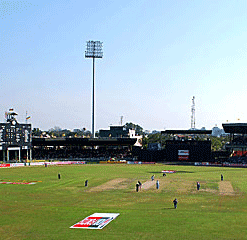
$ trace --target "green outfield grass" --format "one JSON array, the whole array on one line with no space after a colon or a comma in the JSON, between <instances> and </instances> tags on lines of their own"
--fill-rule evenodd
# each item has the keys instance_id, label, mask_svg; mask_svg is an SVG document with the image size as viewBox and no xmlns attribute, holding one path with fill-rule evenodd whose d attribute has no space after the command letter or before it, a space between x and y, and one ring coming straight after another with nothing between
<instances>
[{"instance_id":1,"label":"green outfield grass","mask_svg":"<svg viewBox=\"0 0 247 240\"><path fill-rule=\"evenodd\" d=\"M106 165L81 165L38 167L25 167L0 169L0 181L40 181L33 185L22 185L0 184L0 239L78 239L150 239L247 239L247 169L185 166L170 166L158 164L154 165ZM121 213L118 217L101 230L75 229L69 229L74 224L95 212L110 213ZM147 190L135 191L135 185L138 179L143 183L149 180L154 173L155 179L160 181L160 189L158 190L153 186ZM120 178L124 179L114 187L105 185L111 180ZM163 177L161 170L177 170L177 173ZM178 200L178 208L174 210L172 202L175 196ZM195 190L197 180L201 183L200 191ZM83 185L87 178L89 182L88 188ZM220 174L224 174L224 182L220 181ZM62 175L58 180L58 173Z\"/></svg>"}]
</instances>

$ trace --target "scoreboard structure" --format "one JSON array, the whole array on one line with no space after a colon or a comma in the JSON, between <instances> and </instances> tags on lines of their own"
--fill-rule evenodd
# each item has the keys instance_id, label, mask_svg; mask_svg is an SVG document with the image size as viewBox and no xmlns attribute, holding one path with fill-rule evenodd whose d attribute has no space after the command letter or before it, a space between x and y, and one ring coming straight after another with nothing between
<instances>
[{"instance_id":1,"label":"scoreboard structure","mask_svg":"<svg viewBox=\"0 0 247 240\"><path fill-rule=\"evenodd\" d=\"M209 162L212 160L211 151L211 141L209 137L212 133L212 130L197 130L191 129L193 130L167 130L160 132L163 134L169 135L170 139L165 141L166 157L167 161L182 162L182 161L193 162ZM195 140L197 135L201 135L201 140Z\"/></svg>"},{"instance_id":2,"label":"scoreboard structure","mask_svg":"<svg viewBox=\"0 0 247 240\"><path fill-rule=\"evenodd\" d=\"M211 141L209 140L200 141L198 140L183 140L185 141L179 140L166 140L166 155L167 161L172 161L179 162L183 161L192 162L210 162L212 158L211 157Z\"/></svg>"},{"instance_id":3,"label":"scoreboard structure","mask_svg":"<svg viewBox=\"0 0 247 240\"><path fill-rule=\"evenodd\" d=\"M31 150L32 146L31 141L31 124L22 124L18 123L14 117L15 114L8 114L7 117L7 122L5 123L0 123L0 152L3 152L0 156L0 160L9 162L11 160L15 160L19 161L32 159L31 158Z\"/></svg>"}]
</instances>

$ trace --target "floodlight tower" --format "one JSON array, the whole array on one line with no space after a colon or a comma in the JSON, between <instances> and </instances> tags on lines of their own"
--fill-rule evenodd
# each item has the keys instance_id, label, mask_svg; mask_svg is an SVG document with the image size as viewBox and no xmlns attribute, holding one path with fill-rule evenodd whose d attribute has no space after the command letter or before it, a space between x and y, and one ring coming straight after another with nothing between
<instances>
[{"instance_id":1,"label":"floodlight tower","mask_svg":"<svg viewBox=\"0 0 247 240\"><path fill-rule=\"evenodd\" d=\"M191 118L191 129L194 130L195 130L195 96L193 96L192 100L191 113L192 113Z\"/></svg>"},{"instance_id":2,"label":"floodlight tower","mask_svg":"<svg viewBox=\"0 0 247 240\"><path fill-rule=\"evenodd\" d=\"M95 98L94 87L95 69L95 58L102 58L103 56L102 47L103 43L99 41L87 41L87 45L85 53L85 58L92 58L93 60L93 78L92 95L92 132L93 138L95 137L94 126L94 102Z\"/></svg>"}]
</instances>

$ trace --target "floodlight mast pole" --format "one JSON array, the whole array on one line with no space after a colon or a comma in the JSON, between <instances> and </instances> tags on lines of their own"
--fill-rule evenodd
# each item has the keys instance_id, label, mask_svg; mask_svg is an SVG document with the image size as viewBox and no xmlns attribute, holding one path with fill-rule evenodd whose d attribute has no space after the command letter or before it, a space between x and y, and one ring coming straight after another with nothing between
<instances>
[{"instance_id":1,"label":"floodlight mast pole","mask_svg":"<svg viewBox=\"0 0 247 240\"><path fill-rule=\"evenodd\" d=\"M93 138L95 138L95 134L94 129L95 131L94 122L94 118L95 120L94 115L94 105L95 101L94 103L95 99L94 84L95 68L95 57L93 57L93 84L92 89L93 87L92 92L92 134Z\"/></svg>"},{"instance_id":2,"label":"floodlight mast pole","mask_svg":"<svg viewBox=\"0 0 247 240\"><path fill-rule=\"evenodd\" d=\"M94 109L95 101L95 92L94 88L95 78L95 58L101 58L103 57L102 46L102 42L98 41L88 41L86 50L85 55L86 58L93 58L93 74L92 99L92 134L94 139L95 137L95 132L94 121L95 115L94 117L95 107Z\"/></svg>"}]
</instances>

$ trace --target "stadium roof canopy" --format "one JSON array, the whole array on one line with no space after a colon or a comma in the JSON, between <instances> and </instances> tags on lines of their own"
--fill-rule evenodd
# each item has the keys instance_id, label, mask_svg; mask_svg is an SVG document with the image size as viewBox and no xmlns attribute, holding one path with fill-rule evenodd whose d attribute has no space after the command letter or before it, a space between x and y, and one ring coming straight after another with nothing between
<instances>
[{"instance_id":1,"label":"stadium roof canopy","mask_svg":"<svg viewBox=\"0 0 247 240\"><path fill-rule=\"evenodd\" d=\"M247 134L247 123L230 123L228 124L222 124L223 128L226 134L227 133L234 133L243 134Z\"/></svg>"},{"instance_id":2,"label":"stadium roof canopy","mask_svg":"<svg viewBox=\"0 0 247 240\"><path fill-rule=\"evenodd\" d=\"M161 134L212 134L212 130L164 130L166 131L161 131Z\"/></svg>"}]
</instances>

